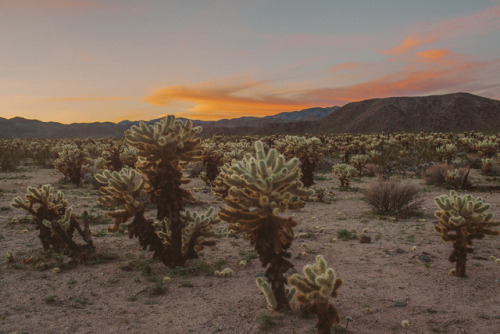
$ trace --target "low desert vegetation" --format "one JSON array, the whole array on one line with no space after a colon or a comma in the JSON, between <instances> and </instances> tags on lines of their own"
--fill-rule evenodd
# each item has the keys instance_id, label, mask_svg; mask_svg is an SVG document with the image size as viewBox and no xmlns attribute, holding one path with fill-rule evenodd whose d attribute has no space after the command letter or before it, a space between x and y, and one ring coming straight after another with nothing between
<instances>
[{"instance_id":1,"label":"low desert vegetation","mask_svg":"<svg viewBox=\"0 0 500 334\"><path fill-rule=\"evenodd\" d=\"M404 266L419 265L429 272L439 270L437 255L429 256L426 232L434 230L454 248L448 260L456 265L450 273L458 277L466 277L467 254L480 251L473 242L499 235L490 206L479 196L454 191L471 192L486 186L497 187L499 136L474 133L451 134L437 133L385 133L365 135L248 136L244 137L215 136L203 139L202 128L170 116L152 124L140 123L127 130L122 139L88 139L0 140L0 181L15 185L9 190L0 187L1 214L10 218L1 220L0 241L10 244L4 252L6 275L16 275L32 263L34 270L48 270L41 278L59 277L85 263L97 272L95 265L106 265L136 274L132 283L142 287L135 292L126 291L124 300L135 305L145 298L156 298L154 303L175 303L167 298L174 294L185 297L197 289L220 289L219 300L227 298L232 281L251 286L252 296L244 295L244 303L257 295L266 313L256 321L256 327L278 329L286 322L284 317L297 317L297 309L303 316L300 321L311 322L307 315L316 315L316 333L349 332L341 323L343 318L355 325L353 317L342 312L348 307L360 319L373 315L377 301L352 300L351 293L361 299L361 295L350 287L338 296L343 281L324 259L332 263L342 278L350 262L348 249L363 247L363 256L355 262L368 267L373 257L394 258L399 254L411 253ZM8 240L15 229L22 238L36 230L44 253L32 255L20 243ZM17 176L24 168L51 168L52 184ZM62 288L56 292L46 292L37 299L52 306L68 302ZM104 287L119 289L126 279L91 274ZM487 255L494 258L487 265L496 265L498 248L490 248ZM428 204L437 195L436 223ZM59 260L53 269L42 261L48 255ZM400 319L393 323L394 328L414 326L411 318L400 324ZM23 198L15 187L32 181ZM141 247L123 246L125 235ZM62 177L75 185L57 183L57 177ZM68 287L78 286L83 280L77 277ZM399 232L385 235L387 225ZM364 282L352 281L364 289L370 284ZM406 289L405 283L397 283L400 290ZM90 183L97 185L100 191L92 190ZM477 262L468 270L480 269ZM294 268L303 265L302 274ZM382 305L376 311L392 308ZM418 281L419 270L412 273ZM407 304L397 301L396 308ZM264 314L258 305L256 314Z\"/></svg>"},{"instance_id":2,"label":"low desert vegetation","mask_svg":"<svg viewBox=\"0 0 500 334\"><path fill-rule=\"evenodd\" d=\"M410 215L420 209L424 200L420 193L419 187L414 184L402 181L392 180L382 180L371 184L363 193L364 195L364 200L373 210L377 214L384 214L406 216Z\"/></svg>"}]
</instances>

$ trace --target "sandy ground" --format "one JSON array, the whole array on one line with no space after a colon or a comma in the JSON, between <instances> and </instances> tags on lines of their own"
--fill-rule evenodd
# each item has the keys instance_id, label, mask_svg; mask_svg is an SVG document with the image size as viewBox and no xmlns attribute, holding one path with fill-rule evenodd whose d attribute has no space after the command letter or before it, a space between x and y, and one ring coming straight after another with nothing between
<instances>
[{"instance_id":1,"label":"sandy ground","mask_svg":"<svg viewBox=\"0 0 500 334\"><path fill-rule=\"evenodd\" d=\"M0 263L0 333L261 333L315 333L315 317L303 317L294 303L290 314L268 311L265 299L255 285L255 279L263 274L263 269L248 240L241 237L221 238L215 247L206 249L201 259L192 261L182 268L170 269L152 259L151 253L142 250L137 241L122 234L109 234L104 231L111 222L96 202L97 192L89 187L77 188L60 182L61 176L55 170L24 167L20 172L0 173L0 254L4 257L9 250L14 253L15 263ZM490 256L500 257L500 238L488 237L475 243L475 250L467 261L468 278L459 278L446 275L455 266L447 261L453 245L441 241L438 234L433 231L434 196L449 193L444 189L423 185L422 180L413 180L421 185L426 200L420 216L397 220L374 215L363 201L361 192L373 179L365 178L352 181L353 191L340 191L332 174L320 174L315 184L334 191L329 203L308 202L304 208L293 213L298 224L295 234L301 234L291 247L292 259L297 272L306 264L314 262L315 254L323 254L329 266L334 268L344 282L337 299L332 299L343 319L341 326L354 333L500 333L500 265L491 260ZM9 208L13 196L25 195L26 187L49 183L61 190L78 216L86 209L93 217L91 228L99 257L91 263L74 267L68 265L68 257L44 254L36 231L23 211ZM191 208L203 210L212 205L218 209L221 204L208 192L204 192L202 181L194 180L190 185L201 204ZM360 236L365 227L372 243L361 243L357 240L343 241L336 236L339 230L346 229ZM481 196L492 205L491 211L500 218L500 193L470 191L476 196ZM226 267L234 269L234 277L218 278L213 276L213 270ZM160 283L165 275L173 279L167 284ZM407 329L400 325L405 318L411 323ZM245 268L238 265L241 259L248 259ZM56 266L62 268L58 275L51 270ZM49 269L41 270L41 263L49 264ZM353 318L347 324L346 317Z\"/></svg>"}]
</instances>

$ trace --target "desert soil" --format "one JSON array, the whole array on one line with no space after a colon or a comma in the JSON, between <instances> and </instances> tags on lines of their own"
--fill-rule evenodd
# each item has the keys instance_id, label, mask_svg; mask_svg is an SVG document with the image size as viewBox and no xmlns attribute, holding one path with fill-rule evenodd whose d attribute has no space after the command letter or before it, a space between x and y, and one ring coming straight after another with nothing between
<instances>
[{"instance_id":1,"label":"desert soil","mask_svg":"<svg viewBox=\"0 0 500 334\"><path fill-rule=\"evenodd\" d=\"M206 248L201 259L191 261L183 268L170 269L152 258L152 254L141 249L136 239L130 239L122 233L108 234L105 228L112 223L96 200L98 192L89 186L78 188L60 181L62 176L53 169L39 169L27 166L16 172L0 173L0 255L12 251L16 260L12 264L2 260L0 266L0 333L262 333L315 333L316 318L303 316L294 302L290 314L269 311L264 297L255 285L255 278L263 275L263 269L248 240L237 236L221 238L215 247ZM420 215L404 219L376 216L362 199L362 192L374 178L354 179L351 191L340 191L332 174L317 174L316 186L323 186L334 192L327 203L307 202L304 208L290 213L298 223L295 233L299 235L291 247L292 259L296 271L301 271L304 265L313 262L316 254L323 254L327 262L344 281L337 298L331 300L342 316L342 326L352 333L500 333L500 266L491 257L500 257L500 238L490 237L477 241L467 262L468 278L448 276L448 271L455 266L447 261L453 245L442 241L433 229L435 205L432 198L449 192L445 189L424 185L422 180L412 180L421 186L425 202ZM16 196L24 196L27 186L37 186L49 183L61 191L78 216L86 209L91 216L91 227L97 255L89 264L70 265L68 257L43 252L37 233L24 211L10 208L10 202ZM222 204L196 179L188 185L199 202L190 209L203 210L211 206L219 208ZM500 192L469 191L475 196L482 196L491 206L491 211L500 218ZM364 228L372 243L360 243L358 239L343 241L336 235L342 228L362 236ZM233 268L234 276L223 278L213 277L213 270L226 267ZM405 318L410 324L407 329L400 325ZM166 275L172 278L169 283L161 284ZM247 266L238 266L241 259L247 259ZM52 272L54 267L62 268L59 273ZM219 224L220 231L227 225ZM152 209L147 215L155 216Z\"/></svg>"}]
</instances>

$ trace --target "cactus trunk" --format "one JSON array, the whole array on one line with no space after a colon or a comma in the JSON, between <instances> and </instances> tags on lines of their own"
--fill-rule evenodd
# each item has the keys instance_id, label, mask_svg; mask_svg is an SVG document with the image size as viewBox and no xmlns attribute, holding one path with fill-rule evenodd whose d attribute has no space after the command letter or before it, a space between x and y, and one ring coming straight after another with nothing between
<instances>
[{"instance_id":1,"label":"cactus trunk","mask_svg":"<svg viewBox=\"0 0 500 334\"><path fill-rule=\"evenodd\" d=\"M449 260L452 262L456 262L456 270L455 275L459 277L466 277L466 267L467 249L467 245L466 241L462 240L458 240L460 241L456 241L453 245L454 249L454 251L451 255Z\"/></svg>"},{"instance_id":2,"label":"cactus trunk","mask_svg":"<svg viewBox=\"0 0 500 334\"><path fill-rule=\"evenodd\" d=\"M182 231L184 227L184 223L179 213L184 209L184 200L182 195L183 191L181 187L182 172L179 170L177 161L173 162L163 158L159 169L163 171L158 175L161 175L160 184L160 195L157 199L157 219L161 221L166 218L170 221L172 237L171 238L171 246L169 262L164 264L172 267L184 265L187 259L182 256Z\"/></svg>"},{"instance_id":3,"label":"cactus trunk","mask_svg":"<svg viewBox=\"0 0 500 334\"><path fill-rule=\"evenodd\" d=\"M318 334L331 334L331 329L334 323L331 312L330 308L330 304L327 300L326 302L318 303L318 301L315 305L315 311L317 315L318 319L316 326Z\"/></svg>"},{"instance_id":4,"label":"cactus trunk","mask_svg":"<svg viewBox=\"0 0 500 334\"><path fill-rule=\"evenodd\" d=\"M269 215L266 223L262 224L260 228L259 237L256 242L256 248L263 266L268 266L266 272L266 277L271 287L272 291L277 303L275 309L277 311L288 311L291 309L288 300L286 296L285 287L286 280L283 273L294 266L282 256L287 255L283 250L283 245L275 243L279 242L279 238L275 238L277 231L274 231L275 226L272 222L272 216ZM279 253L275 251L279 249Z\"/></svg>"},{"instance_id":5,"label":"cactus trunk","mask_svg":"<svg viewBox=\"0 0 500 334\"><path fill-rule=\"evenodd\" d=\"M285 291L285 284L286 280L281 269L281 265L283 260L280 254L273 254L270 267L271 270L269 278L271 285L272 290L277 302L276 309L278 311L289 311L290 307Z\"/></svg>"}]
</instances>

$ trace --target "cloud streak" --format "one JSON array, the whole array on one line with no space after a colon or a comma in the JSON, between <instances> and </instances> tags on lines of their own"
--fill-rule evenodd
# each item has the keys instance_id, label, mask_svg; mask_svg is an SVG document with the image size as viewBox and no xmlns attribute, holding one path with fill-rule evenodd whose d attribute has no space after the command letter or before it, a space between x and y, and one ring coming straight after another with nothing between
<instances>
[{"instance_id":1,"label":"cloud streak","mask_svg":"<svg viewBox=\"0 0 500 334\"><path fill-rule=\"evenodd\" d=\"M242 83L225 83L216 85L209 83L181 86L171 86L157 89L150 95L144 98L145 102L158 106L164 106L176 109L177 115L204 120L236 117L244 115L253 116L261 116L270 115L285 111L299 110L310 107L341 105L350 102L373 98L400 96L436 94L445 92L449 93L459 91L465 88L473 93L475 88L483 89L479 83L474 84L477 71L486 70L499 62L479 62L469 57L451 53L448 49L429 49L418 53L400 70L353 85L337 87L324 87L307 89L284 91L275 88L264 82L249 81ZM356 69L359 65L351 63L337 65L337 70L349 69ZM187 103L190 107L178 109L183 103Z\"/></svg>"},{"instance_id":2,"label":"cloud streak","mask_svg":"<svg viewBox=\"0 0 500 334\"><path fill-rule=\"evenodd\" d=\"M416 32L405 38L397 46L387 50L379 51L383 54L390 55L404 55L409 53L422 46L429 45L447 39L475 35L495 31L500 29L500 4L467 16L435 22L420 28L418 33Z\"/></svg>"}]
</instances>

